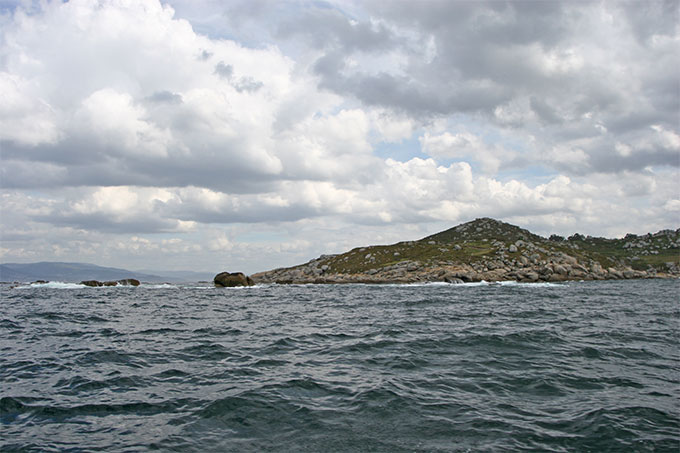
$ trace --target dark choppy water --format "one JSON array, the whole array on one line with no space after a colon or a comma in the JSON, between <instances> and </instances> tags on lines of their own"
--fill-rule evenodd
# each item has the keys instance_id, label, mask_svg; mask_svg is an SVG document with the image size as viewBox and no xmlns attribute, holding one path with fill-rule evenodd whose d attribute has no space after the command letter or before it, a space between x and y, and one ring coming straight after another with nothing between
<instances>
[{"instance_id":1,"label":"dark choppy water","mask_svg":"<svg viewBox=\"0 0 680 453\"><path fill-rule=\"evenodd\" d=\"M680 447L680 356L678 344L680 282L667 281L586 282L554 285L270 286L237 289L196 287L84 288L2 287L0 307L0 451L389 451L678 451Z\"/></svg>"}]
</instances>

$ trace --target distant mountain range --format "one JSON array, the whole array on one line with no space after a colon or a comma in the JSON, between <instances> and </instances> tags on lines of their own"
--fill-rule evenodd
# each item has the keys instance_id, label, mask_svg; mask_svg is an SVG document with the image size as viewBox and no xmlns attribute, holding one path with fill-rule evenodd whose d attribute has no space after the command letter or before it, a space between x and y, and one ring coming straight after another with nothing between
<instances>
[{"instance_id":1,"label":"distant mountain range","mask_svg":"<svg viewBox=\"0 0 680 453\"><path fill-rule=\"evenodd\" d=\"M132 271L118 268L104 267L86 263L46 262L39 262L35 263L8 263L0 264L0 282L32 282L38 280L72 282L79 282L85 280L96 280L105 281L132 278L148 282L187 282L203 280L212 280L213 275L190 271L169 271L165 272L145 271Z\"/></svg>"}]
</instances>

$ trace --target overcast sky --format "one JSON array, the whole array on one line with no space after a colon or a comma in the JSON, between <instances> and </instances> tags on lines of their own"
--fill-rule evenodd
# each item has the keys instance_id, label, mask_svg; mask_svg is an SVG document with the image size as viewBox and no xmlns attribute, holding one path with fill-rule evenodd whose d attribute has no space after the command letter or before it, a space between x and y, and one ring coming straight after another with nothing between
<instances>
[{"instance_id":1,"label":"overcast sky","mask_svg":"<svg viewBox=\"0 0 680 453\"><path fill-rule=\"evenodd\" d=\"M138 269L254 272L301 263L324 253L338 253L357 246L416 239L485 215L510 222L544 235L580 233L611 237L680 227L680 32L679 1L305 1L129 0L42 2L0 0L0 40L1 262L76 261Z\"/></svg>"}]
</instances>

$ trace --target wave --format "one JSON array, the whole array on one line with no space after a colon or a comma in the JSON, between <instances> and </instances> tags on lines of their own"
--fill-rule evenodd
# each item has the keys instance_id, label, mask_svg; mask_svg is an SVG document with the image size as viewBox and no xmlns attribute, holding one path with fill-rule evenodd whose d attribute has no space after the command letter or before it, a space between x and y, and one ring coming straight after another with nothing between
<instances>
[{"instance_id":1,"label":"wave","mask_svg":"<svg viewBox=\"0 0 680 453\"><path fill-rule=\"evenodd\" d=\"M56 281L51 281L49 282L41 283L35 282L22 284L13 287L16 289L33 289L37 288L58 289L78 289L89 288L96 289L125 288L137 288L132 285L97 286L88 286L80 283ZM149 289L199 289L212 288L209 286L180 286L168 283L143 283L139 286Z\"/></svg>"},{"instance_id":2,"label":"wave","mask_svg":"<svg viewBox=\"0 0 680 453\"><path fill-rule=\"evenodd\" d=\"M16 289L39 288L62 289L78 289L85 288L88 286L78 283L55 281L50 282L42 283L31 283L15 287Z\"/></svg>"},{"instance_id":3,"label":"wave","mask_svg":"<svg viewBox=\"0 0 680 453\"><path fill-rule=\"evenodd\" d=\"M492 285L505 286L515 286L531 288L540 287L562 287L568 285L568 283L539 282L520 282L510 280L512 281L501 281L488 283Z\"/></svg>"}]
</instances>

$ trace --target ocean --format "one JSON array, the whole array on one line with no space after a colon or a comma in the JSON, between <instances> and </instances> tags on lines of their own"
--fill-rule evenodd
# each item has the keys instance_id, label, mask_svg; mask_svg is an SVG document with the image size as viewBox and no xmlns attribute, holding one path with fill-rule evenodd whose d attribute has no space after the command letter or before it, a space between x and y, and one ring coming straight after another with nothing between
<instances>
[{"instance_id":1,"label":"ocean","mask_svg":"<svg viewBox=\"0 0 680 453\"><path fill-rule=\"evenodd\" d=\"M559 284L267 285L244 288L216 288L195 284L92 288L60 283L0 287L0 451L133 451L439 452L516 451L567 452L680 451L680 280L564 282Z\"/></svg>"}]
</instances>

